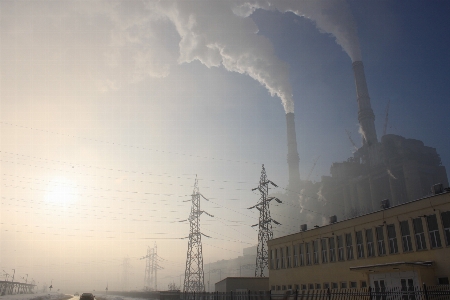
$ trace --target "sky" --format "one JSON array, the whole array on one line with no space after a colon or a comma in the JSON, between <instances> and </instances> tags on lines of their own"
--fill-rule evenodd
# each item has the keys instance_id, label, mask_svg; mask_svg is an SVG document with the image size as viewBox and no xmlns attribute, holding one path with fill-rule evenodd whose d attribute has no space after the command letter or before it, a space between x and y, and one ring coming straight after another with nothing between
<instances>
[{"instance_id":1,"label":"sky","mask_svg":"<svg viewBox=\"0 0 450 300\"><path fill-rule=\"evenodd\" d=\"M34 280L39 287L50 285L68 291L122 289L124 259L129 258L128 289L140 289L143 285L147 247L157 244L162 269L158 273L158 285L162 290L171 282L181 282L185 267L189 224L179 221L188 219L194 182L198 178L200 192L210 201L202 199L201 208L215 217L201 215L201 230L211 238L203 237L203 258L205 263L242 256L242 249L257 244L257 212L246 209L257 203L260 195L251 190L258 185L262 163L269 179L279 186L270 191L284 193L288 180L285 112L294 112L302 178L317 181L328 175L331 164L351 158L353 149L345 130L359 146L356 94L351 64L353 60L363 60L378 136L382 137L387 105L390 101L386 132L420 140L438 151L446 168L450 169L449 117L450 103L450 37L448 33L450 5L447 1L291 1L287 0L171 1L23 1L1 0L0 5L0 162L1 172L0 266L4 276L15 273L16 280ZM283 228L274 227L274 233L283 235Z\"/></svg>"}]
</instances>

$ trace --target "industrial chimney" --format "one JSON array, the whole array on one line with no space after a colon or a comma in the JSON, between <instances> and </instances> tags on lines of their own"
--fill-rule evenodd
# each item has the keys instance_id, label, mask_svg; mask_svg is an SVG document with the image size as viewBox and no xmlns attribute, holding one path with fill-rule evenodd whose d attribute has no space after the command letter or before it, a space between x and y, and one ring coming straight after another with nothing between
<instances>
[{"instance_id":1,"label":"industrial chimney","mask_svg":"<svg viewBox=\"0 0 450 300\"><path fill-rule=\"evenodd\" d=\"M292 188L298 187L300 183L299 162L299 157L297 148L297 144L295 128L295 120L294 113L286 113L287 133L287 143L288 149L287 160L289 171L289 187Z\"/></svg>"},{"instance_id":2,"label":"industrial chimney","mask_svg":"<svg viewBox=\"0 0 450 300\"><path fill-rule=\"evenodd\" d=\"M357 96L358 110L358 118L360 126L363 136L363 146L370 146L377 143L377 136L374 123L375 117L371 105L365 76L364 69L362 61L356 61L352 64L354 73L356 89Z\"/></svg>"}]
</instances>

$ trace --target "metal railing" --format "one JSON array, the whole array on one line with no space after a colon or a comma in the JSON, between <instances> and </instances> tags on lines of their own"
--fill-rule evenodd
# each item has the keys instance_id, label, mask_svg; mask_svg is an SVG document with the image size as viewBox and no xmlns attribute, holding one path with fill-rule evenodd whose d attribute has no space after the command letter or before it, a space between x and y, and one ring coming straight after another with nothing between
<instances>
[{"instance_id":1,"label":"metal railing","mask_svg":"<svg viewBox=\"0 0 450 300\"><path fill-rule=\"evenodd\" d=\"M445 299L450 300L450 285L425 286L425 284L421 286L382 288L375 289L370 287L357 289L356 288L338 289L324 289L310 290L266 291L230 292L219 292L187 293L179 292L160 294L160 300L342 300L346 299L357 300L443 300Z\"/></svg>"}]
</instances>

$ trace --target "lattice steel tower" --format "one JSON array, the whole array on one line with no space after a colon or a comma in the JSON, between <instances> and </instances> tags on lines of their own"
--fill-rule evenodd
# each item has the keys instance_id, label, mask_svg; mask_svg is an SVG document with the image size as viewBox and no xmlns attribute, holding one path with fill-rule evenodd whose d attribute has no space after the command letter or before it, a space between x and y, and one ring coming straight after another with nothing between
<instances>
[{"instance_id":1,"label":"lattice steel tower","mask_svg":"<svg viewBox=\"0 0 450 300\"><path fill-rule=\"evenodd\" d=\"M259 220L258 224L252 225L252 227L259 226L258 239L258 243L257 252L255 273L255 277L265 277L264 272L265 269L268 269L269 258L268 253L267 241L272 239L273 235L272 228L272 222L280 226L280 223L272 219L270 213L270 209L269 205L270 201L274 200L279 203L283 203L278 198L274 197L268 197L269 191L269 183L277 188L277 185L271 181L267 179L266 172L263 164L259 183L259 186L251 190L251 191L259 190L261 196L257 204L249 208L250 209L254 208L258 209L260 213Z\"/></svg>"},{"instance_id":2,"label":"lattice steel tower","mask_svg":"<svg viewBox=\"0 0 450 300\"><path fill-rule=\"evenodd\" d=\"M146 259L146 265L144 281L144 289L147 290L157 290L157 270L159 269L163 269L158 263L157 246L155 241L153 248L148 247L147 251L147 255L141 258L142 259Z\"/></svg>"},{"instance_id":3,"label":"lattice steel tower","mask_svg":"<svg viewBox=\"0 0 450 300\"><path fill-rule=\"evenodd\" d=\"M194 188L191 200L187 200L192 202L190 215L188 220L190 224L190 229L188 246L186 264L184 284L183 290L186 292L204 292L205 290L204 280L203 261L201 235L207 236L201 233L200 228L200 217L202 213L204 213L212 217L213 216L200 209L200 197L202 197L208 201L204 196L199 193L198 182L197 177L195 180Z\"/></svg>"}]
</instances>

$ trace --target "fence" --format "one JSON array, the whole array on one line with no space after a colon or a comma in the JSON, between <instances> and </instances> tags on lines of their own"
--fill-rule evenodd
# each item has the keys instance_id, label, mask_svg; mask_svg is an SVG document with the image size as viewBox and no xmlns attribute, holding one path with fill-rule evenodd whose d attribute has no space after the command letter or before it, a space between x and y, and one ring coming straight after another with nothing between
<instances>
[{"instance_id":1,"label":"fence","mask_svg":"<svg viewBox=\"0 0 450 300\"><path fill-rule=\"evenodd\" d=\"M253 300L348 300L346 299L355 300L450 300L450 285L426 286L425 284L421 286L403 288L399 287L373 289L375 288L347 289L331 289L288 291L284 293L280 293L277 291L263 291L255 292L251 291L245 292L229 292L225 293L219 292L205 293L180 293L166 294L164 298L161 294L159 300Z\"/></svg>"}]
</instances>

